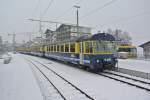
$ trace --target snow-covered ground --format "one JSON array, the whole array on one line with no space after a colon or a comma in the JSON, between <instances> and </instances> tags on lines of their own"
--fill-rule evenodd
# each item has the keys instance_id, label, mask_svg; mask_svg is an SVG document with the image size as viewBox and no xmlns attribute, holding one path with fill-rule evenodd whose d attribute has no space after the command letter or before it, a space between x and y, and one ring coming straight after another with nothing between
<instances>
[{"instance_id":1,"label":"snow-covered ground","mask_svg":"<svg viewBox=\"0 0 150 100\"><path fill-rule=\"evenodd\" d=\"M142 60L130 59L119 59L118 67L122 68L129 69L137 71L146 72L146 73L150 73L150 61L146 60Z\"/></svg>"},{"instance_id":2,"label":"snow-covered ground","mask_svg":"<svg viewBox=\"0 0 150 100\"><path fill-rule=\"evenodd\" d=\"M3 59L0 59L0 100L43 100L43 98L41 94L40 90L34 77L30 68L29 67L28 63L21 57L17 53L16 55L12 54L12 59L10 63L8 64L3 64Z\"/></svg>"},{"instance_id":3,"label":"snow-covered ground","mask_svg":"<svg viewBox=\"0 0 150 100\"><path fill-rule=\"evenodd\" d=\"M94 98L97 100L150 100L150 93L144 90L125 84L122 83L105 77L92 73L90 73L86 71L66 65L49 60L36 57L30 56L24 56L26 57L30 57L34 59L36 59L42 63L45 64L58 73L72 83ZM21 56L23 56L22 54Z\"/></svg>"}]
</instances>

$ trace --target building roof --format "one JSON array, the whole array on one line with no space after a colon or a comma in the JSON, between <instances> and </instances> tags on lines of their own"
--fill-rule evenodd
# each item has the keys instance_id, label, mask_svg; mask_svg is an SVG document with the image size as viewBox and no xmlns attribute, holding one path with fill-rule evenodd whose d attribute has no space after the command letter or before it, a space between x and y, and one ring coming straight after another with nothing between
<instances>
[{"instance_id":1,"label":"building roof","mask_svg":"<svg viewBox=\"0 0 150 100\"><path fill-rule=\"evenodd\" d=\"M61 27L68 26L77 27L76 24L61 24L56 30L56 31L60 29ZM80 28L87 28L92 29L90 27L84 26L77 26Z\"/></svg>"},{"instance_id":2,"label":"building roof","mask_svg":"<svg viewBox=\"0 0 150 100\"><path fill-rule=\"evenodd\" d=\"M45 34L55 32L49 29L46 29Z\"/></svg>"},{"instance_id":3,"label":"building roof","mask_svg":"<svg viewBox=\"0 0 150 100\"><path fill-rule=\"evenodd\" d=\"M147 42L140 45L139 46L139 47L143 47L142 48L147 45L150 44L150 41Z\"/></svg>"}]
</instances>

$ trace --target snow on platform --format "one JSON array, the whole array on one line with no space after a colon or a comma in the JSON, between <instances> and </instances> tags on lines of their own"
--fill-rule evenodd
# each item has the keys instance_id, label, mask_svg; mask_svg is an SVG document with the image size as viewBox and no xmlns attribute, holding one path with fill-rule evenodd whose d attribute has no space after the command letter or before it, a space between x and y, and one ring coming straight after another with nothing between
<instances>
[{"instance_id":1,"label":"snow on platform","mask_svg":"<svg viewBox=\"0 0 150 100\"><path fill-rule=\"evenodd\" d=\"M10 63L8 64L3 64L3 60L1 58L0 63L0 100L43 100L43 98L41 94L40 90L33 75L29 65L28 64L24 59L20 57L16 54L17 55L10 54L12 55L12 59Z\"/></svg>"},{"instance_id":2,"label":"snow on platform","mask_svg":"<svg viewBox=\"0 0 150 100\"><path fill-rule=\"evenodd\" d=\"M146 60L142 60L128 59L119 59L118 62L118 66L119 68L123 68L137 71L148 73L150 73L150 61Z\"/></svg>"}]
</instances>

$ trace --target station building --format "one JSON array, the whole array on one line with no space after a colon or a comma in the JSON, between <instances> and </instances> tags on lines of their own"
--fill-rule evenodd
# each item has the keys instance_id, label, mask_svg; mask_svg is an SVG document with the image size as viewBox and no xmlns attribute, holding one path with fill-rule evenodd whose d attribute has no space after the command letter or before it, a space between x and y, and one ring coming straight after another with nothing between
<instances>
[{"instance_id":1,"label":"station building","mask_svg":"<svg viewBox=\"0 0 150 100\"><path fill-rule=\"evenodd\" d=\"M143 53L145 58L149 58L150 60L150 41L147 42L142 44L139 46L143 48Z\"/></svg>"},{"instance_id":2,"label":"station building","mask_svg":"<svg viewBox=\"0 0 150 100\"><path fill-rule=\"evenodd\" d=\"M53 31L49 29L48 28L45 32L46 36L46 43L51 43L56 41L56 35L57 37L56 31Z\"/></svg>"},{"instance_id":3,"label":"station building","mask_svg":"<svg viewBox=\"0 0 150 100\"><path fill-rule=\"evenodd\" d=\"M91 35L91 28L87 27L79 26L78 29L78 34L77 31L77 26L75 25L71 25L63 24L59 26L56 30L57 36L56 37L57 41L66 41L74 38L77 37L84 35Z\"/></svg>"},{"instance_id":4,"label":"station building","mask_svg":"<svg viewBox=\"0 0 150 100\"><path fill-rule=\"evenodd\" d=\"M75 25L62 24L54 31L53 31L49 29L46 30L44 34L46 35L46 43L52 43L57 41L58 42L71 40L77 37L84 35L91 35L91 28L87 27L81 26L78 27L78 34L77 31L77 26Z\"/></svg>"}]
</instances>

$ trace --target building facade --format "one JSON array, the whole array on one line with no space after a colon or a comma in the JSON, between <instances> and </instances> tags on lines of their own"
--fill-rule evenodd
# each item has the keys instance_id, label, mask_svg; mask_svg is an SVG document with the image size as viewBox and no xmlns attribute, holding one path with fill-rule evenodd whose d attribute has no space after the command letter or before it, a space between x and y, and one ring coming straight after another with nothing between
<instances>
[{"instance_id":1,"label":"building facade","mask_svg":"<svg viewBox=\"0 0 150 100\"><path fill-rule=\"evenodd\" d=\"M70 40L77 37L84 35L91 35L91 28L87 27L79 26L78 29L78 34L77 31L77 26L75 25L69 25L64 24L60 25L56 30L56 35L57 33L56 38L56 40L59 41L65 41Z\"/></svg>"},{"instance_id":2,"label":"building facade","mask_svg":"<svg viewBox=\"0 0 150 100\"><path fill-rule=\"evenodd\" d=\"M144 57L150 59L150 41L149 41L145 43L140 45L140 47L144 48L143 49Z\"/></svg>"},{"instance_id":3,"label":"building facade","mask_svg":"<svg viewBox=\"0 0 150 100\"><path fill-rule=\"evenodd\" d=\"M0 56L3 51L3 46L2 41L2 37L0 35Z\"/></svg>"},{"instance_id":4,"label":"building facade","mask_svg":"<svg viewBox=\"0 0 150 100\"><path fill-rule=\"evenodd\" d=\"M56 36L57 36L56 32L48 29L45 31L46 37L46 43L51 43L56 41Z\"/></svg>"}]
</instances>

